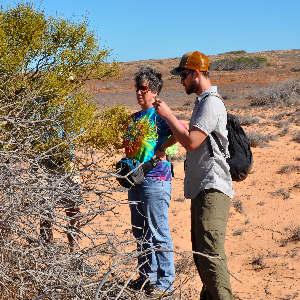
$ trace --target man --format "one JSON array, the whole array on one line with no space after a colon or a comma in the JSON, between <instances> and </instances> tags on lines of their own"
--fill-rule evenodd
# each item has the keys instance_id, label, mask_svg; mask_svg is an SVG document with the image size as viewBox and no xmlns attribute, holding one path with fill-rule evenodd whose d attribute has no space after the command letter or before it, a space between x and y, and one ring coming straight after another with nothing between
<instances>
[{"instance_id":1,"label":"man","mask_svg":"<svg viewBox=\"0 0 300 300\"><path fill-rule=\"evenodd\" d=\"M187 150L187 155L185 165L185 178L184 185L185 197L191 199L191 224L192 246L194 251L203 253L212 256L220 255L224 265L218 259L214 259L200 255L194 255L194 260L203 284L200 299L204 300L232 300L233 298L230 282L230 276L225 267L227 263L225 252L225 242L226 230L230 205L230 200L234 195L229 167L214 139L209 137L214 131L228 154L228 143L226 126L227 122L227 111L217 92L217 87L212 86L209 77L209 59L202 53L195 51L184 55L178 67L171 71L171 75L181 75L181 83L184 87L187 94L195 93L197 96L188 131L181 126L167 105L159 99L153 104L157 114L167 121L177 141L181 143ZM211 157L207 143L211 143L214 155Z\"/></svg>"}]
</instances>

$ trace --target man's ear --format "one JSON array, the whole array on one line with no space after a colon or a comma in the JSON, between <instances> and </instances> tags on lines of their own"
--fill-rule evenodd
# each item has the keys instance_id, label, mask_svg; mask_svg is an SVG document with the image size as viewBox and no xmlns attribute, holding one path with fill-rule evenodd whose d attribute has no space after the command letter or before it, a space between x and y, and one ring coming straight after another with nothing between
<instances>
[{"instance_id":1,"label":"man's ear","mask_svg":"<svg viewBox=\"0 0 300 300\"><path fill-rule=\"evenodd\" d=\"M199 70L194 70L193 74L195 77L193 78L197 78L200 77L201 74Z\"/></svg>"}]
</instances>

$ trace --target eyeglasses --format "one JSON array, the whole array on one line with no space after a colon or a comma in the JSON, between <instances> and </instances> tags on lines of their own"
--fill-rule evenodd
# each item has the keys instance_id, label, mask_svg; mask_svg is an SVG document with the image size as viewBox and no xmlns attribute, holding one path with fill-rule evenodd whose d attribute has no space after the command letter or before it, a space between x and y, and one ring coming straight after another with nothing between
<instances>
[{"instance_id":1,"label":"eyeglasses","mask_svg":"<svg viewBox=\"0 0 300 300\"><path fill-rule=\"evenodd\" d=\"M149 87L145 86L143 86L135 85L136 92L138 93L140 91L143 93L145 93L149 91L151 91L151 89Z\"/></svg>"},{"instance_id":2,"label":"eyeglasses","mask_svg":"<svg viewBox=\"0 0 300 300\"><path fill-rule=\"evenodd\" d=\"M191 70L186 70L188 71L184 71L180 73L181 80L185 80L189 74L193 73L195 71Z\"/></svg>"}]
</instances>

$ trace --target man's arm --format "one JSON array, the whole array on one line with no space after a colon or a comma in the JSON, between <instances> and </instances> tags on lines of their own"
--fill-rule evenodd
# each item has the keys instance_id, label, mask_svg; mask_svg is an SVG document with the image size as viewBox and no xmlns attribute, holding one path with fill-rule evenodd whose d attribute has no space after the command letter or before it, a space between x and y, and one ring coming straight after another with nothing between
<instances>
[{"instance_id":1,"label":"man's arm","mask_svg":"<svg viewBox=\"0 0 300 300\"><path fill-rule=\"evenodd\" d=\"M167 148L172 146L173 145L177 142L175 137L176 136L172 135L166 139L156 152L155 154L157 159L158 157L161 160L166 160L165 153L166 152L164 152ZM164 151L160 151L161 150L162 150Z\"/></svg>"},{"instance_id":2,"label":"man's arm","mask_svg":"<svg viewBox=\"0 0 300 300\"><path fill-rule=\"evenodd\" d=\"M193 150L200 146L207 136L203 131L198 128L193 126L190 131L189 131L180 124L177 119L173 114L169 107L161 100L157 99L153 104L154 107L158 115L165 119L170 127L177 141L181 144L186 148L190 150Z\"/></svg>"}]
</instances>

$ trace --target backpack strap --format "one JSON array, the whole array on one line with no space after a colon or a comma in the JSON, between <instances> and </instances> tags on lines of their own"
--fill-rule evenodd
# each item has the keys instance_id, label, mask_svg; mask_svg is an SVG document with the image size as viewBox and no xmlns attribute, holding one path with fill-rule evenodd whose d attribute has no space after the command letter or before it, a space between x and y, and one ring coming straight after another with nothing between
<instances>
[{"instance_id":1,"label":"backpack strap","mask_svg":"<svg viewBox=\"0 0 300 300\"><path fill-rule=\"evenodd\" d=\"M214 157L214 155L211 143L210 136L207 136L206 138L208 146L208 150L209 150L210 157Z\"/></svg>"},{"instance_id":2,"label":"backpack strap","mask_svg":"<svg viewBox=\"0 0 300 300\"><path fill-rule=\"evenodd\" d=\"M225 150L223 146L220 141L215 132L212 132L211 135L214 139L219 149L224 157L225 159L226 157L226 155ZM214 157L213 148L212 148L210 136L207 136L208 149L209 151L210 157ZM217 97L222 100L223 104L224 103L224 99L219 95L215 94L209 94L206 96L213 96Z\"/></svg>"},{"instance_id":3,"label":"backpack strap","mask_svg":"<svg viewBox=\"0 0 300 300\"><path fill-rule=\"evenodd\" d=\"M211 134L215 141L218 146L219 149L224 157L225 159L226 157L226 155L225 150L223 146L220 141L215 132L212 132ZM211 144L210 145L211 147Z\"/></svg>"},{"instance_id":4,"label":"backpack strap","mask_svg":"<svg viewBox=\"0 0 300 300\"><path fill-rule=\"evenodd\" d=\"M156 158L152 158L152 159L146 162L144 162L144 164L142 166L143 171L145 176L154 168L155 168L160 161L160 159Z\"/></svg>"}]
</instances>

